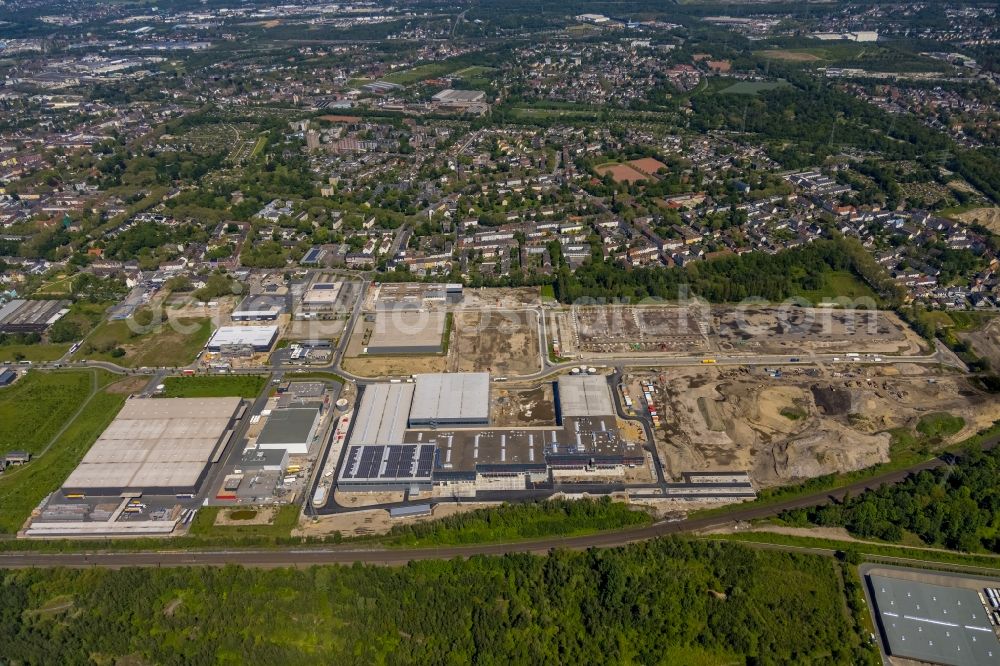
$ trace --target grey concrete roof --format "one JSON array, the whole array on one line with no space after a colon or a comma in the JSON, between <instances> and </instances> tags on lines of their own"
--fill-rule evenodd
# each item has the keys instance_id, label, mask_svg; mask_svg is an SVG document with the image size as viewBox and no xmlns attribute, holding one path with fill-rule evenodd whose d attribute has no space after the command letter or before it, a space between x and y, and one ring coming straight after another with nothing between
<instances>
[{"instance_id":1,"label":"grey concrete roof","mask_svg":"<svg viewBox=\"0 0 1000 666\"><path fill-rule=\"evenodd\" d=\"M612 403L609 386L605 377L597 375L568 375L559 378L558 383L560 410L564 417L603 416L614 415L615 411Z\"/></svg>"},{"instance_id":2,"label":"grey concrete roof","mask_svg":"<svg viewBox=\"0 0 1000 666\"><path fill-rule=\"evenodd\" d=\"M94 444L63 485L67 488L106 488L110 490L184 486L194 485L207 465L241 403L241 399L236 397L216 398L130 399Z\"/></svg>"},{"instance_id":3,"label":"grey concrete roof","mask_svg":"<svg viewBox=\"0 0 1000 666\"><path fill-rule=\"evenodd\" d=\"M319 415L319 409L315 407L295 407L291 408L273 410L267 418L264 426L256 440L258 445L293 444L310 443Z\"/></svg>"},{"instance_id":4,"label":"grey concrete roof","mask_svg":"<svg viewBox=\"0 0 1000 666\"><path fill-rule=\"evenodd\" d=\"M414 392L414 384L410 383L392 384L378 383L365 386L360 406L355 416L350 441L351 445L397 444L402 442L407 423L407 417Z\"/></svg>"},{"instance_id":5,"label":"grey concrete roof","mask_svg":"<svg viewBox=\"0 0 1000 666\"><path fill-rule=\"evenodd\" d=\"M868 576L876 605L877 612L891 655L953 666L990 666L1000 663L1000 644L986 614L986 610L975 591L958 587L949 587L873 574Z\"/></svg>"},{"instance_id":6,"label":"grey concrete roof","mask_svg":"<svg viewBox=\"0 0 1000 666\"><path fill-rule=\"evenodd\" d=\"M425 424L431 422L459 422L482 423L489 420L489 373L433 373L415 375L416 388L411 406L409 420L410 424Z\"/></svg>"}]
</instances>

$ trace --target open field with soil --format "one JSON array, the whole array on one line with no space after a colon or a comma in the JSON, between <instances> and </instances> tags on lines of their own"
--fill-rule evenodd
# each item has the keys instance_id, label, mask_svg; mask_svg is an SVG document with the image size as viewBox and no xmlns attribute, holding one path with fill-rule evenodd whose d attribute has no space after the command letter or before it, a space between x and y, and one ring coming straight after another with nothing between
<instances>
[{"instance_id":1,"label":"open field with soil","mask_svg":"<svg viewBox=\"0 0 1000 666\"><path fill-rule=\"evenodd\" d=\"M984 226L994 233L1000 234L1000 207L993 207L989 208L977 208L955 215L956 218L968 224L976 223Z\"/></svg>"},{"instance_id":2,"label":"open field with soil","mask_svg":"<svg viewBox=\"0 0 1000 666\"><path fill-rule=\"evenodd\" d=\"M713 330L718 332L719 348L724 351L744 351L764 354L803 353L835 353L842 351L894 354L920 354L927 344L907 326L893 312L883 311L795 308L786 310L765 307L740 310L713 308Z\"/></svg>"},{"instance_id":3,"label":"open field with soil","mask_svg":"<svg viewBox=\"0 0 1000 666\"><path fill-rule=\"evenodd\" d=\"M467 372L488 371L495 375L527 375L541 370L537 321L538 314L532 311L510 312L484 311L456 311L454 315L454 329L449 350L448 368L453 372Z\"/></svg>"},{"instance_id":4,"label":"open field with soil","mask_svg":"<svg viewBox=\"0 0 1000 666\"><path fill-rule=\"evenodd\" d=\"M605 164L595 168L595 171L601 176L609 174L616 183L629 182L627 183L640 182L649 179L650 176L626 164Z\"/></svg>"},{"instance_id":5,"label":"open field with soil","mask_svg":"<svg viewBox=\"0 0 1000 666\"><path fill-rule=\"evenodd\" d=\"M890 461L890 456L918 454L923 449L960 440L1000 419L1000 404L974 388L967 379L915 366L837 366L836 372L829 368L784 368L783 377L772 377L762 368L696 368L672 370L657 384L655 400L663 404L664 425L657 442L667 473L675 476L686 470L748 470L758 487L767 487L837 472L851 471Z\"/></svg>"},{"instance_id":6,"label":"open field with soil","mask_svg":"<svg viewBox=\"0 0 1000 666\"><path fill-rule=\"evenodd\" d=\"M555 423L554 392L552 382L546 382L533 388L520 390L501 388L494 388L491 394L491 413L493 426L499 428L512 428L551 425Z\"/></svg>"},{"instance_id":7,"label":"open field with soil","mask_svg":"<svg viewBox=\"0 0 1000 666\"><path fill-rule=\"evenodd\" d=\"M103 324L91 334L74 357L80 359L100 360L109 361L125 367L176 367L185 366L193 362L209 340L212 330L211 320L207 318L193 319L179 319L157 326L146 332L133 331L128 321L111 321Z\"/></svg>"},{"instance_id":8,"label":"open field with soil","mask_svg":"<svg viewBox=\"0 0 1000 666\"><path fill-rule=\"evenodd\" d=\"M547 319L549 341L558 341L560 354L565 357L593 354L622 354L671 353L681 355L695 355L717 351L730 353L785 354L834 353L853 351L864 353L899 354L919 354L926 350L926 343L892 312L827 308L785 308L757 306L740 309L718 306L606 306L578 307L549 313Z\"/></svg>"}]
</instances>

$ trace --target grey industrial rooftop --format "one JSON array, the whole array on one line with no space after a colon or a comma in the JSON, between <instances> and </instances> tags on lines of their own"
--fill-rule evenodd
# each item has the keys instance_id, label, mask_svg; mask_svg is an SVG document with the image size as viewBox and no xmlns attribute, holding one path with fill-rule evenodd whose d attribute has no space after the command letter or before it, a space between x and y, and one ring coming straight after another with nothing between
<instances>
[{"instance_id":1,"label":"grey industrial rooftop","mask_svg":"<svg viewBox=\"0 0 1000 666\"><path fill-rule=\"evenodd\" d=\"M273 410L268 417L256 441L258 446L267 446L303 444L308 445L311 441L319 414L319 407L294 407Z\"/></svg>"},{"instance_id":2,"label":"grey industrial rooftop","mask_svg":"<svg viewBox=\"0 0 1000 666\"><path fill-rule=\"evenodd\" d=\"M387 383L377 383L365 386L360 406L354 418L350 441L350 445L402 444L407 423L407 419L414 392L414 383L391 384Z\"/></svg>"},{"instance_id":3,"label":"grey industrial rooftop","mask_svg":"<svg viewBox=\"0 0 1000 666\"><path fill-rule=\"evenodd\" d=\"M441 351L446 318L446 313L438 311L399 309L377 311L375 318L374 329L368 345L369 353L433 353Z\"/></svg>"},{"instance_id":4,"label":"grey industrial rooftop","mask_svg":"<svg viewBox=\"0 0 1000 666\"><path fill-rule=\"evenodd\" d=\"M606 377L598 375L567 375L559 378L558 383L558 399L562 417L607 416L615 414Z\"/></svg>"},{"instance_id":5,"label":"grey industrial rooftop","mask_svg":"<svg viewBox=\"0 0 1000 666\"><path fill-rule=\"evenodd\" d=\"M439 423L462 424L485 424L489 422L489 373L430 373L414 375L416 386L408 420L411 426Z\"/></svg>"},{"instance_id":6,"label":"grey industrial rooftop","mask_svg":"<svg viewBox=\"0 0 1000 666\"><path fill-rule=\"evenodd\" d=\"M163 492L193 491L199 483L207 466L221 451L226 434L241 403L241 398L218 398L130 399L94 444L63 485L64 491L114 495L124 491Z\"/></svg>"},{"instance_id":7,"label":"grey industrial rooftop","mask_svg":"<svg viewBox=\"0 0 1000 666\"><path fill-rule=\"evenodd\" d=\"M222 326L214 333L208 344L209 348L214 350L230 346L248 346L258 349L264 349L270 347L277 335L278 330L277 326Z\"/></svg>"},{"instance_id":8,"label":"grey industrial rooftop","mask_svg":"<svg viewBox=\"0 0 1000 666\"><path fill-rule=\"evenodd\" d=\"M1000 662L1000 643L994 633L985 608L974 590L960 587L949 587L882 575L870 574L868 578L876 607L877 617L890 655L950 666L994 666Z\"/></svg>"}]
</instances>

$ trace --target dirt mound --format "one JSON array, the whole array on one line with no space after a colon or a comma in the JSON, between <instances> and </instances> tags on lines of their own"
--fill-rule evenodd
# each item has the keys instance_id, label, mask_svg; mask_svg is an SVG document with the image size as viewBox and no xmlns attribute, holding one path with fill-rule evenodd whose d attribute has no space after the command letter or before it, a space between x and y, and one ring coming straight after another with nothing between
<instances>
[{"instance_id":1,"label":"dirt mound","mask_svg":"<svg viewBox=\"0 0 1000 666\"><path fill-rule=\"evenodd\" d=\"M768 455L761 456L755 476L761 482L768 485L811 478L837 472L853 471L889 461L890 436L885 433L877 435L864 435L846 428L825 427L797 438L775 444Z\"/></svg>"},{"instance_id":2,"label":"dirt mound","mask_svg":"<svg viewBox=\"0 0 1000 666\"><path fill-rule=\"evenodd\" d=\"M816 385L812 385L811 391L816 404L823 412L826 415L830 416L843 415L852 411L852 405L853 401L851 393L847 390L834 388L830 386L823 387Z\"/></svg>"}]
</instances>

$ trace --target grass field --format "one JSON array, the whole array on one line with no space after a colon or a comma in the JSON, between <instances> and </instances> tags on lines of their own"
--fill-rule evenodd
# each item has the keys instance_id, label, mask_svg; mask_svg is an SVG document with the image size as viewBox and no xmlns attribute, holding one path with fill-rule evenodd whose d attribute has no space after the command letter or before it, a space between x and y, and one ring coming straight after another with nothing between
<instances>
[{"instance_id":1,"label":"grass field","mask_svg":"<svg viewBox=\"0 0 1000 666\"><path fill-rule=\"evenodd\" d=\"M946 412L938 412L922 416L916 426L916 431L927 437L947 437L958 433L965 426L965 422L963 418Z\"/></svg>"},{"instance_id":2,"label":"grass field","mask_svg":"<svg viewBox=\"0 0 1000 666\"><path fill-rule=\"evenodd\" d=\"M38 454L64 424L86 400L92 389L93 374L88 371L45 373L38 371L31 371L11 386L0 389L0 451L16 449Z\"/></svg>"},{"instance_id":3,"label":"grass field","mask_svg":"<svg viewBox=\"0 0 1000 666\"><path fill-rule=\"evenodd\" d=\"M204 347L211 335L211 321L208 317L190 320L177 320L184 327L180 331L169 325L160 326L147 333L137 334L131 330L127 321L115 321L107 322L94 331L77 353L75 357L113 362L126 367L178 367L190 364ZM125 356L116 357L111 351L119 347L125 351ZM193 332L184 332L191 327Z\"/></svg>"},{"instance_id":4,"label":"grass field","mask_svg":"<svg viewBox=\"0 0 1000 666\"><path fill-rule=\"evenodd\" d=\"M56 360L62 357L70 348L70 344L52 344L42 343L28 345L20 344L0 345L0 362L15 362L26 360L35 363L42 363Z\"/></svg>"},{"instance_id":5,"label":"grass field","mask_svg":"<svg viewBox=\"0 0 1000 666\"><path fill-rule=\"evenodd\" d=\"M824 285L819 290L803 290L798 295L816 304L826 301L833 301L839 297L856 298L866 298L877 299L876 294L863 282L849 271L832 271L824 274Z\"/></svg>"},{"instance_id":6,"label":"grass field","mask_svg":"<svg viewBox=\"0 0 1000 666\"><path fill-rule=\"evenodd\" d=\"M191 525L190 534L199 537L259 537L274 538L289 537L292 529L297 525L299 510L298 505L286 505L279 508L271 524L228 525L216 526L215 522L220 510L227 510L222 507L205 507L199 510ZM244 509L231 513L230 518L234 520L249 520L257 516L257 512L252 510L253 516L248 515L251 511Z\"/></svg>"},{"instance_id":7,"label":"grass field","mask_svg":"<svg viewBox=\"0 0 1000 666\"><path fill-rule=\"evenodd\" d=\"M787 82L781 81L739 81L721 90L719 94L731 94L756 95L761 92L788 86Z\"/></svg>"},{"instance_id":8,"label":"grass field","mask_svg":"<svg viewBox=\"0 0 1000 666\"><path fill-rule=\"evenodd\" d=\"M256 375L227 375L219 376L168 377L164 379L166 397L190 398L197 397L227 397L231 396L247 398L254 398L260 393L267 381L266 376Z\"/></svg>"},{"instance_id":9,"label":"grass field","mask_svg":"<svg viewBox=\"0 0 1000 666\"><path fill-rule=\"evenodd\" d=\"M126 398L126 393L99 389L85 404L84 408L55 441L49 450L25 466L13 469L0 475L0 533L14 533L20 528L31 512L45 496L57 489L76 466L96 439L117 414ZM118 380L111 374L97 370L83 373L88 383L96 381L98 387L102 389ZM50 436L59 431L70 412L59 422L53 421L55 427ZM18 421L27 423L24 416L19 416ZM51 376L60 376L71 373L58 373Z\"/></svg>"},{"instance_id":10,"label":"grass field","mask_svg":"<svg viewBox=\"0 0 1000 666\"><path fill-rule=\"evenodd\" d=\"M450 63L446 62L439 62L429 63L409 69L391 73L382 78L382 80L401 85L410 85L426 79L434 78L450 74L455 71L455 64Z\"/></svg>"}]
</instances>

